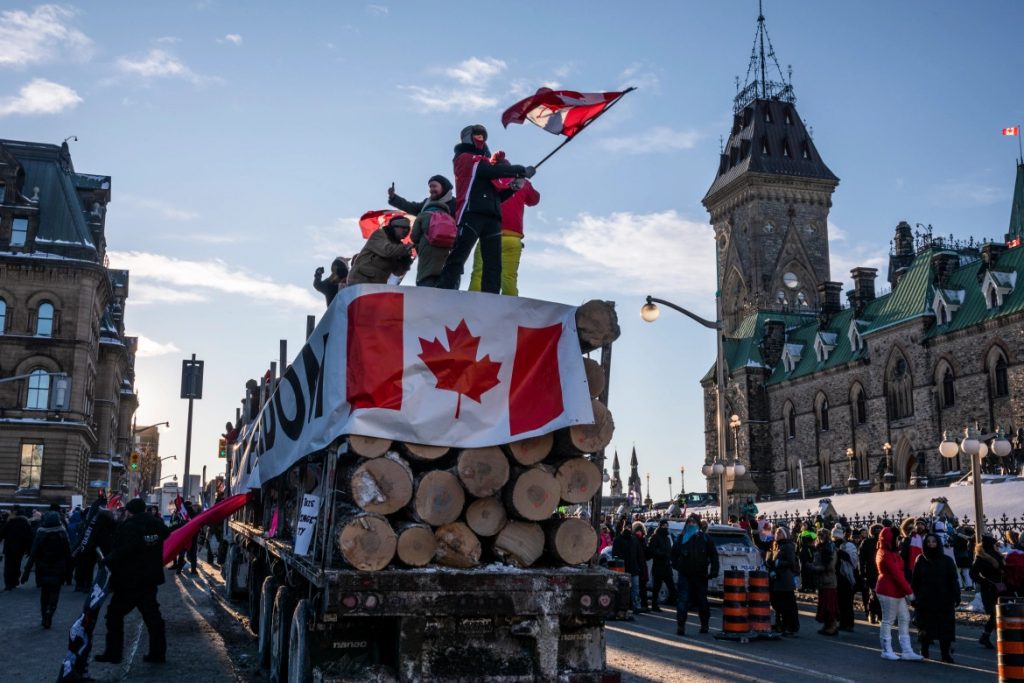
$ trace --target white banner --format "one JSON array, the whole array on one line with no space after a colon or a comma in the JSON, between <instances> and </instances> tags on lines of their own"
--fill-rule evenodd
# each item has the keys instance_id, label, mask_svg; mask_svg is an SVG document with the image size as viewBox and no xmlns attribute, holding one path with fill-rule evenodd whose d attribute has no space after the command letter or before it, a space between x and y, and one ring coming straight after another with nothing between
<instances>
[{"instance_id":1,"label":"white banner","mask_svg":"<svg viewBox=\"0 0 1024 683\"><path fill-rule=\"evenodd\" d=\"M574 307L523 298L435 289L360 284L341 290L257 417L239 437L239 464L232 479L235 492L255 487L280 474L305 455L323 449L342 434L357 434L425 444L464 448L500 445L573 425L593 423L591 402L576 331Z\"/></svg>"},{"instance_id":2,"label":"white banner","mask_svg":"<svg viewBox=\"0 0 1024 683\"><path fill-rule=\"evenodd\" d=\"M312 537L315 531L316 523L320 505L320 500L319 496L305 493L298 518L294 546L294 553L299 556L305 556L308 552Z\"/></svg>"}]
</instances>

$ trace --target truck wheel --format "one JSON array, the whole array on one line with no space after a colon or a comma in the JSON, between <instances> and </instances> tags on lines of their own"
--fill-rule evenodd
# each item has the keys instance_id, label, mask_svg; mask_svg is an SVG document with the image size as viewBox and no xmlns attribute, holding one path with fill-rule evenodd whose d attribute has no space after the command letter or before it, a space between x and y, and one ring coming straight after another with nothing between
<instances>
[{"instance_id":1,"label":"truck wheel","mask_svg":"<svg viewBox=\"0 0 1024 683\"><path fill-rule=\"evenodd\" d=\"M255 635L259 635L263 577L259 567L259 563L255 561L251 561L249 565L249 579L247 583L249 590L247 591L248 601L249 630Z\"/></svg>"},{"instance_id":2,"label":"truck wheel","mask_svg":"<svg viewBox=\"0 0 1024 683\"><path fill-rule=\"evenodd\" d=\"M222 575L224 579L224 585L223 589L224 595L229 601L232 597L231 592L231 578L234 570L236 554L238 551L237 546L232 544L228 549L225 561L222 567Z\"/></svg>"},{"instance_id":3,"label":"truck wheel","mask_svg":"<svg viewBox=\"0 0 1024 683\"><path fill-rule=\"evenodd\" d=\"M232 545L228 553L227 564L224 577L226 594L229 599L236 599L245 596L246 592L247 574L246 576L248 562L243 551L238 546Z\"/></svg>"},{"instance_id":4,"label":"truck wheel","mask_svg":"<svg viewBox=\"0 0 1024 683\"><path fill-rule=\"evenodd\" d=\"M273 683L287 683L288 643L292 615L295 607L295 598L293 590L287 586L279 586L275 597L271 627L271 644L269 680Z\"/></svg>"},{"instance_id":5,"label":"truck wheel","mask_svg":"<svg viewBox=\"0 0 1024 683\"><path fill-rule=\"evenodd\" d=\"M273 605L278 586L278 580L272 576L268 576L264 580L259 594L260 598L258 614L258 650L260 658L260 667L269 668L271 661L271 636Z\"/></svg>"},{"instance_id":6,"label":"truck wheel","mask_svg":"<svg viewBox=\"0 0 1024 683\"><path fill-rule=\"evenodd\" d=\"M288 657L288 683L309 683L312 679L312 673L309 648L309 622L312 612L310 600L301 598L296 604L291 622Z\"/></svg>"}]
</instances>

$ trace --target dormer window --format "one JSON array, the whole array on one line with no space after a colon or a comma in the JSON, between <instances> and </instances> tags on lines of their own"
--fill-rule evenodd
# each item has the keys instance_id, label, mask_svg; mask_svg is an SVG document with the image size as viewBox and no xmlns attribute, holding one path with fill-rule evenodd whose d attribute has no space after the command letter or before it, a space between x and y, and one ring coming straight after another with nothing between
<instances>
[{"instance_id":1,"label":"dormer window","mask_svg":"<svg viewBox=\"0 0 1024 683\"><path fill-rule=\"evenodd\" d=\"M792 113L791 111L787 109L785 116L785 125L792 125L793 123Z\"/></svg>"},{"instance_id":2,"label":"dormer window","mask_svg":"<svg viewBox=\"0 0 1024 683\"><path fill-rule=\"evenodd\" d=\"M15 217L12 221L12 226L10 242L10 246L23 246L26 244L28 231L28 219L23 217Z\"/></svg>"},{"instance_id":3,"label":"dormer window","mask_svg":"<svg viewBox=\"0 0 1024 683\"><path fill-rule=\"evenodd\" d=\"M990 271L986 273L982 286L982 291L986 302L986 306L989 310L1003 306L1005 297L1012 292L1015 287L1017 272Z\"/></svg>"},{"instance_id":4,"label":"dormer window","mask_svg":"<svg viewBox=\"0 0 1024 683\"><path fill-rule=\"evenodd\" d=\"M761 152L762 155L770 155L770 149L767 137L764 137L762 141Z\"/></svg>"},{"instance_id":5,"label":"dormer window","mask_svg":"<svg viewBox=\"0 0 1024 683\"><path fill-rule=\"evenodd\" d=\"M769 106L765 106L763 118L764 123L768 123L769 124L773 122Z\"/></svg>"},{"instance_id":6,"label":"dormer window","mask_svg":"<svg viewBox=\"0 0 1024 683\"><path fill-rule=\"evenodd\" d=\"M793 372L801 360L803 348L803 344L785 344L782 356L782 362L787 373Z\"/></svg>"},{"instance_id":7,"label":"dormer window","mask_svg":"<svg viewBox=\"0 0 1024 683\"><path fill-rule=\"evenodd\" d=\"M801 156L805 160L810 160L811 158L809 147L806 143L803 144Z\"/></svg>"},{"instance_id":8,"label":"dormer window","mask_svg":"<svg viewBox=\"0 0 1024 683\"><path fill-rule=\"evenodd\" d=\"M951 322L953 316L957 311L963 302L965 297L965 292L962 290L948 290L936 289L932 305L932 309L936 318L937 324L941 326Z\"/></svg>"},{"instance_id":9,"label":"dormer window","mask_svg":"<svg viewBox=\"0 0 1024 683\"><path fill-rule=\"evenodd\" d=\"M816 335L815 342L815 351L818 363L823 363L828 359L829 355L835 348L837 344L837 334L829 332L820 332Z\"/></svg>"},{"instance_id":10,"label":"dormer window","mask_svg":"<svg viewBox=\"0 0 1024 683\"><path fill-rule=\"evenodd\" d=\"M791 158L791 154L789 145L788 141L783 140L783 156L786 158Z\"/></svg>"}]
</instances>

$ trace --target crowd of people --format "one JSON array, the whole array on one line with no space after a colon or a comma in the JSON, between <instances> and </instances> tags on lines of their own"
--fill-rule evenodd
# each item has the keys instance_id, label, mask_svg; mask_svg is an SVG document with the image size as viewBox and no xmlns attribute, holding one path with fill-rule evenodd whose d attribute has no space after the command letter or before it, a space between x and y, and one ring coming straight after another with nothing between
<instances>
[{"instance_id":1,"label":"crowd of people","mask_svg":"<svg viewBox=\"0 0 1024 683\"><path fill-rule=\"evenodd\" d=\"M897 525L887 519L866 529L854 528L845 519L815 519L775 524L763 515L747 514L730 518L731 525L747 529L769 575L770 600L775 616L773 630L785 637L795 637L800 630L798 598L816 601L815 616L821 636L830 637L854 630L858 613L869 623L878 625L882 659L912 661L933 657L932 645L938 645L940 661L953 664L953 645L956 639L956 612L965 591L976 591L988 617L978 643L992 649L996 604L999 597L1024 596L1024 543L1016 532L1007 532L1002 540L988 533L975 545L973 528L936 519L910 518ZM602 524L601 549L611 546L611 555L621 561L623 571L630 576L632 612L661 611L658 602L662 586L667 586L668 603L676 606L678 635L684 635L689 609L697 609L701 634L708 631L709 611L707 597L708 580L719 575L719 560L715 545L707 533L707 521L690 513L681 532L670 536L667 518L647 523L621 515ZM910 627L916 627L920 652L915 650Z\"/></svg>"},{"instance_id":2,"label":"crowd of people","mask_svg":"<svg viewBox=\"0 0 1024 683\"><path fill-rule=\"evenodd\" d=\"M331 265L330 275L325 279L322 266L315 271L313 287L323 294L329 306L340 289L353 284L397 284L416 265L415 286L458 289L468 260L473 259L469 290L518 296L518 273L523 247L525 207L539 204L540 196L529 180L535 173L533 167L510 164L502 150L492 154L487 145L487 130L482 124L464 127L454 149L453 168L455 183L440 173L430 177L427 184L428 196L420 201L410 201L396 193L393 182L388 189L388 203L406 215L395 215L381 228L371 233L361 251L352 258L337 257Z\"/></svg>"}]
</instances>

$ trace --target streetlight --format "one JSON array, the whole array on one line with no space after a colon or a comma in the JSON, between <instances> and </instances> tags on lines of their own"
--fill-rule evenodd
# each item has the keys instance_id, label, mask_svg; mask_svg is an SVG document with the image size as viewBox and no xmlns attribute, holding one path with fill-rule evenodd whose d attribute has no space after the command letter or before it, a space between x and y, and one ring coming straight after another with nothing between
<instances>
[{"instance_id":1,"label":"streetlight","mask_svg":"<svg viewBox=\"0 0 1024 683\"><path fill-rule=\"evenodd\" d=\"M892 471L892 459L891 461L892 445L887 441L883 446L886 459L886 470L883 476L883 490L889 491L893 490L895 477Z\"/></svg>"},{"instance_id":2,"label":"streetlight","mask_svg":"<svg viewBox=\"0 0 1024 683\"><path fill-rule=\"evenodd\" d=\"M645 500L643 501L644 505L649 511L653 506L653 502L650 493L650 472L646 473L647 493Z\"/></svg>"},{"instance_id":3,"label":"streetlight","mask_svg":"<svg viewBox=\"0 0 1024 683\"><path fill-rule=\"evenodd\" d=\"M716 360L716 392L717 396L716 417L717 447L717 464L724 472L726 427L725 418L725 372L724 331L721 296L721 292L716 290L716 321L709 321L677 305L665 300L648 296L640 311L642 319L647 322L655 322L661 314L657 304L662 304L685 315L708 329L715 330L717 343ZM727 523L727 493L722 479L720 491L720 522ZM705 471L713 465L708 464L702 469L709 478L711 473Z\"/></svg>"},{"instance_id":4,"label":"streetlight","mask_svg":"<svg viewBox=\"0 0 1024 683\"><path fill-rule=\"evenodd\" d=\"M669 501L672 501L672 477L668 476L669 497Z\"/></svg>"},{"instance_id":5,"label":"streetlight","mask_svg":"<svg viewBox=\"0 0 1024 683\"><path fill-rule=\"evenodd\" d=\"M846 449L846 455L847 455L850 467L850 473L847 482L847 487L848 493L852 494L856 492L858 487L859 482L854 472L854 457L855 453L852 447Z\"/></svg>"},{"instance_id":6,"label":"streetlight","mask_svg":"<svg viewBox=\"0 0 1024 683\"><path fill-rule=\"evenodd\" d=\"M981 461L989 452L989 447L982 441L977 432L968 425L964 429L964 437L959 446L959 451L971 458L971 474L973 486L975 509L975 532L976 542L980 544L983 535L984 519L982 490ZM1010 451L1011 446L999 428L987 438L993 438L991 452L999 457L1005 457ZM948 458L955 458L958 452L958 446L950 431L945 431L938 449L941 456Z\"/></svg>"},{"instance_id":7,"label":"streetlight","mask_svg":"<svg viewBox=\"0 0 1024 683\"><path fill-rule=\"evenodd\" d=\"M680 466L680 496L685 496L685 466Z\"/></svg>"}]
</instances>

